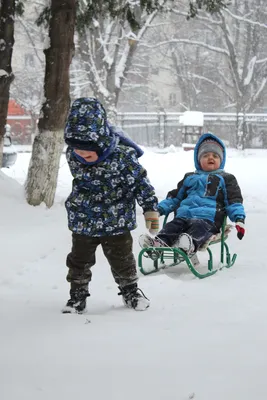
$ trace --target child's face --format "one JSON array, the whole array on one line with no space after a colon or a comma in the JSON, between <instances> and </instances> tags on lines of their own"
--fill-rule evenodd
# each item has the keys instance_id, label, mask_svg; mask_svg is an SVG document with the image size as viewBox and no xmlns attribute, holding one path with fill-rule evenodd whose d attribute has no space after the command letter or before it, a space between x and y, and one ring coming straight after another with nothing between
<instances>
[{"instance_id":1,"label":"child's face","mask_svg":"<svg viewBox=\"0 0 267 400\"><path fill-rule=\"evenodd\" d=\"M78 149L74 149L74 152L84 159L88 162L93 162L97 161L98 157L97 153L95 151L83 150Z\"/></svg>"},{"instance_id":2,"label":"child's face","mask_svg":"<svg viewBox=\"0 0 267 400\"><path fill-rule=\"evenodd\" d=\"M221 160L218 154L211 152L207 152L209 153L204 153L200 159L200 165L202 170L205 171L213 171L219 169L221 162Z\"/></svg>"}]
</instances>

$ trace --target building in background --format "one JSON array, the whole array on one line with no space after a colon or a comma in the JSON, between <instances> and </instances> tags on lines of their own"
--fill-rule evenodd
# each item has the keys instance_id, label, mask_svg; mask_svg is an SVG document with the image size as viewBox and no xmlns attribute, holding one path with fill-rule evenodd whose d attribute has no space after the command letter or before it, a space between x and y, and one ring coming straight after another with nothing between
<instances>
[{"instance_id":1,"label":"building in background","mask_svg":"<svg viewBox=\"0 0 267 400\"><path fill-rule=\"evenodd\" d=\"M10 99L8 109L8 113L7 124L9 124L11 129L11 133L12 139L14 144L29 144L31 141L31 118L30 114L13 99Z\"/></svg>"}]
</instances>

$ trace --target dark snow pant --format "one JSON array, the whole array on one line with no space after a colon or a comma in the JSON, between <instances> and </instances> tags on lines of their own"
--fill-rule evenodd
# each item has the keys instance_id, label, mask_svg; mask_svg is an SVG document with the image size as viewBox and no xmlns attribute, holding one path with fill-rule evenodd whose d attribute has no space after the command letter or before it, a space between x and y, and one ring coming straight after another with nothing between
<instances>
[{"instance_id":1,"label":"dark snow pant","mask_svg":"<svg viewBox=\"0 0 267 400\"><path fill-rule=\"evenodd\" d=\"M132 250L133 240L130 231L124 234L112 236L97 237L93 237L72 233L72 251L68 254L66 264L69 269L66 280L71 283L71 289L75 289L82 286L88 286L92 276L91 268L96 262L95 254L97 247L101 244L104 254L110 265L112 273L116 283L121 287L123 287L137 282L138 278L137 276L136 263Z\"/></svg>"},{"instance_id":2,"label":"dark snow pant","mask_svg":"<svg viewBox=\"0 0 267 400\"><path fill-rule=\"evenodd\" d=\"M168 246L172 247L177 241L179 237L182 233L186 233L192 237L195 248L195 252L200 247L214 234L218 233L219 231L215 224L208 220L200 219L194 219L174 218L173 220L167 223L157 236L159 238L165 242Z\"/></svg>"}]
</instances>

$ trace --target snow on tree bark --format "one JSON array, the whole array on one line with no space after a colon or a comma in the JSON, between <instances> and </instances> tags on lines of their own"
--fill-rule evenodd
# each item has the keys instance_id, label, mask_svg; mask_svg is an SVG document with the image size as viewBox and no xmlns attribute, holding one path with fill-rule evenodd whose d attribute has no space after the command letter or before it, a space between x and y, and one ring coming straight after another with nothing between
<instances>
[{"instance_id":1,"label":"snow on tree bark","mask_svg":"<svg viewBox=\"0 0 267 400\"><path fill-rule=\"evenodd\" d=\"M74 34L75 22L76 0L51 0L51 16L49 30L50 47L45 49L46 65L44 87L45 100L41 110L41 117L38 124L39 131L34 140L33 147L32 156L25 185L27 202L31 205L40 205L43 201L49 208L53 205L56 189L59 165L64 143L63 134L66 119L70 104L69 85L69 70L74 52Z\"/></svg>"},{"instance_id":2,"label":"snow on tree bark","mask_svg":"<svg viewBox=\"0 0 267 400\"><path fill-rule=\"evenodd\" d=\"M15 0L1 0L0 17L0 167L2 164L2 159L3 137L5 133L5 128L8 110L9 96L10 86L14 78L11 64L14 41L14 27L15 5Z\"/></svg>"},{"instance_id":3,"label":"snow on tree bark","mask_svg":"<svg viewBox=\"0 0 267 400\"><path fill-rule=\"evenodd\" d=\"M27 202L33 206L40 205L43 201L49 208L53 205L58 174L59 164L63 146L63 141L62 128L58 131L52 131L46 130L41 133L39 133L35 136L31 160L30 162L26 184Z\"/></svg>"}]
</instances>

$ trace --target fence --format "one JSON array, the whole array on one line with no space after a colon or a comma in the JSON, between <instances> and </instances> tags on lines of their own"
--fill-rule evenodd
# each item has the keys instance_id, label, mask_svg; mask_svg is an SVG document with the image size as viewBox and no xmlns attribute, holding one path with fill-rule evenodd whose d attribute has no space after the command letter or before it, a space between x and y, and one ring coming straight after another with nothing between
<instances>
[{"instance_id":1,"label":"fence","mask_svg":"<svg viewBox=\"0 0 267 400\"><path fill-rule=\"evenodd\" d=\"M149 146L166 147L170 145L181 146L182 142L182 126L179 121L182 113L148 112L126 112L117 114L117 124L128 133L130 137L140 145ZM246 138L246 147L267 147L267 114L245 114L227 113L204 113L204 132L210 131L216 134L230 146L233 147L237 146L238 136Z\"/></svg>"},{"instance_id":2,"label":"fence","mask_svg":"<svg viewBox=\"0 0 267 400\"><path fill-rule=\"evenodd\" d=\"M177 146L181 146L182 142L182 126L180 123L180 117L182 113L167 113L162 112L119 112L117 115L117 124L128 133L130 137L140 145L158 147L163 148L172 145ZM216 134L228 145L232 147L236 147L239 135L246 138L246 147L262 148L267 148L267 113L261 114L252 114L218 113L204 113L204 132L210 131ZM13 141L16 144L31 145L31 120L29 116L10 116L8 122L11 126ZM20 130L16 127L20 126Z\"/></svg>"}]
</instances>

